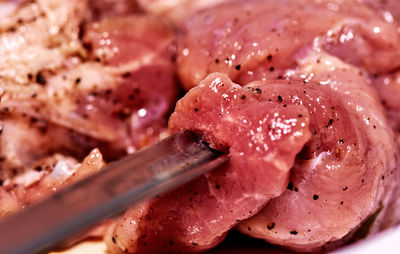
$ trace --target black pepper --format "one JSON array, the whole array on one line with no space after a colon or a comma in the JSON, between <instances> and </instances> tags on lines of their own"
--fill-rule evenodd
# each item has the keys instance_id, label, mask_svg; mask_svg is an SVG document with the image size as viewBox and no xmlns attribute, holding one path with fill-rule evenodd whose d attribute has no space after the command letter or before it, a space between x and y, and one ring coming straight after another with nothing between
<instances>
[{"instance_id":1,"label":"black pepper","mask_svg":"<svg viewBox=\"0 0 400 254\"><path fill-rule=\"evenodd\" d=\"M235 68L236 70L240 70L241 69L241 65L239 64L240 65L236 65Z\"/></svg>"},{"instance_id":2,"label":"black pepper","mask_svg":"<svg viewBox=\"0 0 400 254\"><path fill-rule=\"evenodd\" d=\"M319 196L315 194L314 196L313 194L313 200L317 200L319 197Z\"/></svg>"},{"instance_id":3,"label":"black pepper","mask_svg":"<svg viewBox=\"0 0 400 254\"><path fill-rule=\"evenodd\" d=\"M277 98L279 102L282 102L283 100L283 98L279 95L278 94Z\"/></svg>"},{"instance_id":4,"label":"black pepper","mask_svg":"<svg viewBox=\"0 0 400 254\"><path fill-rule=\"evenodd\" d=\"M291 233L289 234L296 235L299 233L297 231L293 230L289 232Z\"/></svg>"},{"instance_id":5,"label":"black pepper","mask_svg":"<svg viewBox=\"0 0 400 254\"><path fill-rule=\"evenodd\" d=\"M46 85L47 82L45 78L42 73L42 72L39 71L36 75L36 83L40 84L41 85Z\"/></svg>"},{"instance_id":6,"label":"black pepper","mask_svg":"<svg viewBox=\"0 0 400 254\"><path fill-rule=\"evenodd\" d=\"M122 75L123 78L127 78L131 76L131 73L130 72L126 72L123 74Z\"/></svg>"}]
</instances>

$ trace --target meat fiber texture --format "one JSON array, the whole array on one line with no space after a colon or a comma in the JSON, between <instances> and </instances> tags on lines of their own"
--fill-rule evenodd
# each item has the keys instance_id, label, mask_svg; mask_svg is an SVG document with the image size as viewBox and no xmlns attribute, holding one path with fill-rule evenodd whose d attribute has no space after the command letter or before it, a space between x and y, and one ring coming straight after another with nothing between
<instances>
[{"instance_id":1,"label":"meat fiber texture","mask_svg":"<svg viewBox=\"0 0 400 254\"><path fill-rule=\"evenodd\" d=\"M282 75L282 70L296 66L296 58L301 57L303 50L317 44L322 49L373 74L385 73L400 67L400 36L397 31L397 25L387 22L375 13L376 11L361 3L353 1L274 0L270 1L251 1L237 1L200 12L189 19L181 32L178 50L178 70L184 87L188 89L196 85L210 73L215 72L227 73L234 82L247 83L251 80L257 80L271 78L276 78Z\"/></svg>"},{"instance_id":2,"label":"meat fiber texture","mask_svg":"<svg viewBox=\"0 0 400 254\"><path fill-rule=\"evenodd\" d=\"M178 88L175 82L175 68L172 59L175 37L172 29L161 20L143 15L133 15L105 18L99 21L92 20L92 15L86 1L70 1L38 0L23 3L10 15L0 19L1 32L0 37L0 73L1 77L0 86L4 94L0 105L2 133L0 140L2 179L12 176L28 167L33 161L57 152L83 159L94 147L98 147L104 153L107 160L115 159L157 140L167 127L167 118L177 98Z\"/></svg>"},{"instance_id":3,"label":"meat fiber texture","mask_svg":"<svg viewBox=\"0 0 400 254\"><path fill-rule=\"evenodd\" d=\"M285 189L288 183L288 176L296 155L311 136L309 129L309 114L305 106L284 104L278 94L273 98L266 98L258 88L244 88L231 82L227 75L213 74L201 82L199 86L191 90L178 102L169 122L170 129L175 132L184 129L189 129L199 134L213 147L220 150L229 150L230 163L202 176L192 182L149 203L129 210L114 227L106 238L109 248L113 251L145 253L188 252L207 250L219 243L225 236L228 230L243 220L255 214L272 198L279 196Z\"/></svg>"},{"instance_id":4,"label":"meat fiber texture","mask_svg":"<svg viewBox=\"0 0 400 254\"><path fill-rule=\"evenodd\" d=\"M183 84L188 89L196 85L198 81L215 71L225 73L235 82L263 91L262 95L279 96L286 105L298 103L307 107L310 117L310 126L313 136L298 156L291 172L288 188L283 195L269 202L263 210L247 221L240 223L238 227L242 232L267 241L300 251L316 251L342 244L352 237L363 223L376 217L370 232L394 223L398 220L393 203L397 196L398 152L395 135L387 119L379 97L371 85L371 75L379 75L396 70L399 66L400 38L397 32L397 24L389 22L377 14L375 10L360 2L275 0L271 1L239 1L200 12L188 20L179 38L178 71ZM275 92L274 84L286 81L286 88Z\"/></svg>"}]
</instances>

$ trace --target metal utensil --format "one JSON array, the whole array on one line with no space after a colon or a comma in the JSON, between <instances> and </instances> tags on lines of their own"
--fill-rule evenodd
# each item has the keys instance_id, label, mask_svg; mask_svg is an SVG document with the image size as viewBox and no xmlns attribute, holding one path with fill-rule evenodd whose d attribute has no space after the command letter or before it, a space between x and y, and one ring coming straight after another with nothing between
<instances>
[{"instance_id":1,"label":"metal utensil","mask_svg":"<svg viewBox=\"0 0 400 254\"><path fill-rule=\"evenodd\" d=\"M210 148L192 132L187 130L180 132L111 164L101 171L70 186L61 191L56 193L45 200L27 208L21 212L6 218L0 222L0 253L15 254L33 253L50 249L68 237L94 225L102 219L119 214L129 206L167 191L171 190L216 167L227 161L227 156Z\"/></svg>"}]
</instances>

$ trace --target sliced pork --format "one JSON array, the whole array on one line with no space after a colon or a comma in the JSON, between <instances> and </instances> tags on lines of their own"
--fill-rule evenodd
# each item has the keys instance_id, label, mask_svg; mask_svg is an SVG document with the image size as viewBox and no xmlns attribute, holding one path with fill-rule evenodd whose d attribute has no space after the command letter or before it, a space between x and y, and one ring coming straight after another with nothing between
<instances>
[{"instance_id":1,"label":"sliced pork","mask_svg":"<svg viewBox=\"0 0 400 254\"><path fill-rule=\"evenodd\" d=\"M175 111L170 118L169 126L173 132L183 129L190 129L201 135L216 149L229 150L230 163L202 176L185 186L160 197L150 203L129 210L117 224L106 239L111 250L140 253L181 252L206 250L218 244L225 236L228 230L242 220L252 216L260 210L268 200L281 194L288 184L288 175L297 154L311 135L308 129L309 121L309 113L303 105L291 105L283 103L279 94L269 101L262 93L270 93L256 88L244 89L238 85L232 83L226 75L214 74L208 77L197 87L191 90L177 104ZM285 90L286 84L276 85Z\"/></svg>"},{"instance_id":2,"label":"sliced pork","mask_svg":"<svg viewBox=\"0 0 400 254\"><path fill-rule=\"evenodd\" d=\"M295 59L303 54L304 49L312 47L316 45L349 63L359 66L371 73L375 74L388 72L400 67L400 36L397 31L397 25L388 22L376 15L376 11L359 2L345 1L281 0L261 1L240 1L202 11L188 20L179 40L178 57L179 74L184 87L188 90L209 74L216 71L226 73L235 81L241 83L247 83L252 80L276 78L282 75L283 69L292 68L296 65Z\"/></svg>"},{"instance_id":3,"label":"sliced pork","mask_svg":"<svg viewBox=\"0 0 400 254\"><path fill-rule=\"evenodd\" d=\"M108 159L114 159L156 140L165 132L168 114L177 96L178 90L175 83L174 64L172 60L175 37L171 28L155 18L141 15L113 18L107 18L97 22L82 24L90 16L86 1L70 1L63 3L57 1L45 0L23 3L11 16L1 19L0 24L2 28L0 50L4 56L0 61L1 88L5 91L1 103L1 120L4 126L1 141L2 171L21 171L33 161L56 152L73 155L80 159L95 147L99 147ZM31 135L37 142L29 147L22 141ZM157 40L144 39L144 31L150 36L157 36ZM13 135L19 135L13 141ZM16 153L19 159L15 161ZM62 138L53 138L58 135Z\"/></svg>"},{"instance_id":4,"label":"sliced pork","mask_svg":"<svg viewBox=\"0 0 400 254\"><path fill-rule=\"evenodd\" d=\"M314 251L343 244L370 216L379 214L378 218L372 226L372 230L386 224L385 219L391 220L385 213L393 199L398 199L393 191L397 185L398 170L396 167L398 152L393 133L385 117L384 111L375 92L356 68L350 66L331 56L314 52L299 62L301 68L299 77L303 77L306 88L310 82L318 81L320 89L326 89L343 104L347 117L332 117L325 126L320 124L311 129L315 134L297 158L290 177L290 184L284 194L268 203L264 209L255 216L239 226L240 230L252 236L265 239L270 242L301 251ZM326 128L337 131L318 137L319 130ZM337 106L325 105L335 111L338 110ZM272 89L265 85L260 85L265 89ZM324 97L312 96L316 100ZM332 140L336 140L336 144L328 143ZM301 98L305 96L300 94L295 96ZM291 91L291 85L286 90ZM311 118L311 125L315 122Z\"/></svg>"},{"instance_id":5,"label":"sliced pork","mask_svg":"<svg viewBox=\"0 0 400 254\"><path fill-rule=\"evenodd\" d=\"M118 17L135 13L137 13L140 11L136 0L88 0L89 6L89 10L91 14L90 16L90 20L101 20L105 18L114 17Z\"/></svg>"},{"instance_id":6,"label":"sliced pork","mask_svg":"<svg viewBox=\"0 0 400 254\"><path fill-rule=\"evenodd\" d=\"M138 5L144 10L149 13L168 19L172 23L178 27L182 25L188 17L199 11L213 7L221 4L231 2L235 0L176 0L172 1L156 0L138 0Z\"/></svg>"},{"instance_id":7,"label":"sliced pork","mask_svg":"<svg viewBox=\"0 0 400 254\"><path fill-rule=\"evenodd\" d=\"M372 82L374 86L377 90L381 98L383 104L387 110L388 117L392 124L393 128L396 132L400 133L400 72L394 72L396 73L385 75L381 75L377 77L372 77Z\"/></svg>"},{"instance_id":8,"label":"sliced pork","mask_svg":"<svg viewBox=\"0 0 400 254\"><path fill-rule=\"evenodd\" d=\"M271 99L279 95L286 104L299 103L306 106L310 113L310 126L313 136L299 155L293 168L288 188L283 195L269 202L261 212L249 220L238 225L241 231L252 236L265 239L270 242L301 251L319 250L330 242L332 246L342 244L366 220L380 211L372 230L388 224L384 222L385 214L391 214L388 208L395 196L397 172L396 166L398 153L395 137L386 118L378 96L368 82L368 75L386 73L399 68L400 39L396 24L376 15L376 11L363 3L347 1L302 1L276 0L272 1L242 1L202 11L189 19L180 38L178 61L180 78L186 88L192 87L200 79L214 71L226 73L232 80L261 91ZM323 110L330 109L337 115L324 119L320 114L311 112L319 108L309 104L308 93L311 99L321 101ZM274 84L285 81L278 80L286 80L287 90L274 90ZM332 99L337 105L324 104L323 100ZM319 96L307 90L311 88L325 95ZM296 80L303 82L301 87Z\"/></svg>"},{"instance_id":9,"label":"sliced pork","mask_svg":"<svg viewBox=\"0 0 400 254\"><path fill-rule=\"evenodd\" d=\"M74 158L61 155L62 154L55 154L49 157L44 158L34 162L30 166L24 173L14 178L3 181L0 190L0 197L1 217L8 215L26 207L47 197L56 191L93 173L101 169L104 165L103 157L98 149L94 149L80 164Z\"/></svg>"}]
</instances>

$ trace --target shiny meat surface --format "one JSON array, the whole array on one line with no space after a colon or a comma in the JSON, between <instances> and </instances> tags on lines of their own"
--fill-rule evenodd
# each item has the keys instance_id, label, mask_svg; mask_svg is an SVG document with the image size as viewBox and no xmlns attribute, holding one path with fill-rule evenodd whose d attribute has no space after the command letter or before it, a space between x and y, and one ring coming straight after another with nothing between
<instances>
[{"instance_id":1,"label":"shiny meat surface","mask_svg":"<svg viewBox=\"0 0 400 254\"><path fill-rule=\"evenodd\" d=\"M397 162L398 150L393 132L389 125L377 94L369 84L369 76L393 71L399 67L399 61L393 58L400 53L397 25L376 15L376 11L361 3L333 1L288 1L244 1L203 11L189 19L179 39L178 71L185 87L190 88L200 79L214 71L224 72L234 81L254 87L258 87L261 91L274 92L272 83L285 81L271 81L275 79L288 81L286 90L275 92L274 96L286 92L286 97L280 96L288 103L300 103L307 106L307 96L314 93L306 90L309 85L325 95L311 95L312 99L321 102L322 108L330 109L341 116L332 116L320 122L321 114L311 114L317 107L309 106L311 132L315 134L299 155L292 170L288 187L284 194L268 203L264 209L248 221L239 224L239 229L245 233L293 249L303 251L321 250L321 247L334 247L346 241L362 223L379 210L379 214L371 231L386 226L392 215L390 206L396 196ZM292 84L296 80L302 80L303 90ZM322 102L332 98L338 105Z\"/></svg>"},{"instance_id":2,"label":"shiny meat surface","mask_svg":"<svg viewBox=\"0 0 400 254\"><path fill-rule=\"evenodd\" d=\"M364 2L372 8L378 12L378 14L382 16L387 22L391 23L394 21L398 23L400 20L400 2L396 0L361 0Z\"/></svg>"},{"instance_id":3,"label":"shiny meat surface","mask_svg":"<svg viewBox=\"0 0 400 254\"><path fill-rule=\"evenodd\" d=\"M189 19L179 39L178 56L179 75L186 90L194 86L211 72L226 72L233 81L241 83L247 83L252 80L260 80L281 77L283 69L295 67L296 63L295 59L303 54L306 49L317 46L325 50L349 63L359 66L373 74L384 73L400 67L400 37L395 24L386 22L367 6L362 4L348 1L336 1L341 2L304 0L300 1L289 0L256 1L241 1L217 7L201 12Z\"/></svg>"},{"instance_id":4,"label":"shiny meat surface","mask_svg":"<svg viewBox=\"0 0 400 254\"><path fill-rule=\"evenodd\" d=\"M299 63L301 67L299 73L305 82L318 82L320 89L325 89L342 104L342 109L328 103L326 107L338 112L345 111L345 116L332 117L326 124L312 125L317 122L311 118L311 129L315 135L299 155L291 172L290 183L284 194L268 203L264 209L248 221L239 226L240 230L252 236L265 239L270 242L301 251L314 251L343 244L366 219L379 210L380 214L373 227L378 228L385 224L384 220L391 219L384 213L396 195L393 190L396 186L398 171L396 163L398 151L393 134L375 92L356 68L346 65L338 59L325 54L311 52L308 57L302 59ZM319 131L331 127L332 132L319 136ZM310 96L317 100L328 96ZM267 227L273 223L273 230ZM287 91L292 90L289 85ZM299 95L299 99L305 96Z\"/></svg>"},{"instance_id":5,"label":"shiny meat surface","mask_svg":"<svg viewBox=\"0 0 400 254\"><path fill-rule=\"evenodd\" d=\"M60 189L87 176L92 174L101 169L104 165L103 157L98 149L94 149L80 164L74 158L64 156L60 154L55 154L49 157L36 161L26 169L26 171L18 176L4 181L0 189L0 217L8 215L45 198Z\"/></svg>"},{"instance_id":6,"label":"shiny meat surface","mask_svg":"<svg viewBox=\"0 0 400 254\"><path fill-rule=\"evenodd\" d=\"M116 17L127 15L139 12L139 8L136 0L88 0L90 12L90 20L101 20L105 18Z\"/></svg>"},{"instance_id":7,"label":"shiny meat surface","mask_svg":"<svg viewBox=\"0 0 400 254\"><path fill-rule=\"evenodd\" d=\"M160 16L168 20L172 23L179 27L184 23L186 19L195 13L202 10L210 8L225 3L231 2L234 0L172 0L168 1L162 0L137 0L139 6L147 12L155 15Z\"/></svg>"},{"instance_id":8,"label":"shiny meat surface","mask_svg":"<svg viewBox=\"0 0 400 254\"><path fill-rule=\"evenodd\" d=\"M181 84L188 92L177 104L169 122L169 134L187 128L199 133L212 147L229 152L230 162L178 189L130 209L121 218L95 228L83 237L104 237L109 253L169 253L206 251L221 242L233 227L252 237L298 251L321 251L328 250L400 222L400 152L400 71L399 1L393 0L222 0L212 1L184 0L162 1L157 0L77 1L36 0L32 1L14 1L14 6L5 10L0 7L0 172L0 218L51 195L55 191L100 169L106 161L113 160L156 141L167 134L167 119L178 97L178 76Z\"/></svg>"},{"instance_id":9,"label":"shiny meat surface","mask_svg":"<svg viewBox=\"0 0 400 254\"><path fill-rule=\"evenodd\" d=\"M386 75L382 75L377 77L372 77L372 83L377 90L381 98L383 104L387 110L388 117L392 124L393 129L399 133L400 133L400 72L394 72L396 73Z\"/></svg>"},{"instance_id":10,"label":"shiny meat surface","mask_svg":"<svg viewBox=\"0 0 400 254\"><path fill-rule=\"evenodd\" d=\"M129 210L115 226L111 234L106 240L112 250L142 253L153 252L201 251L213 247L223 239L228 230L242 220L248 218L258 212L269 199L279 196L285 189L288 183L288 176L296 155L312 135L308 130L309 114L303 105L291 105L282 103L280 95L276 95L270 100L267 96L270 92L251 88L245 89L231 82L227 76L219 74L212 74L190 91L177 104L175 111L170 118L169 126L173 132L183 129L190 129L200 134L216 149L224 150L228 149L230 160L229 164L203 176L185 186L156 199L148 204ZM277 84L281 89L285 89L286 85Z\"/></svg>"},{"instance_id":11,"label":"shiny meat surface","mask_svg":"<svg viewBox=\"0 0 400 254\"><path fill-rule=\"evenodd\" d=\"M23 3L12 15L0 20L1 33L0 50L4 56L0 61L1 88L5 91L0 106L3 126L0 151L2 158L2 177L8 177L21 171L36 159L58 152L75 156L81 160L93 147L99 147L107 159L114 159L157 140L166 129L168 114L171 110L177 96L178 89L175 83L174 64L171 60L175 35L168 26L152 17L140 15L104 19L98 22L82 22L90 18L86 1L69 1L64 3L57 1L46 0ZM157 34L157 41L143 39L144 32L153 37ZM13 139L14 134L19 138Z\"/></svg>"}]
</instances>

